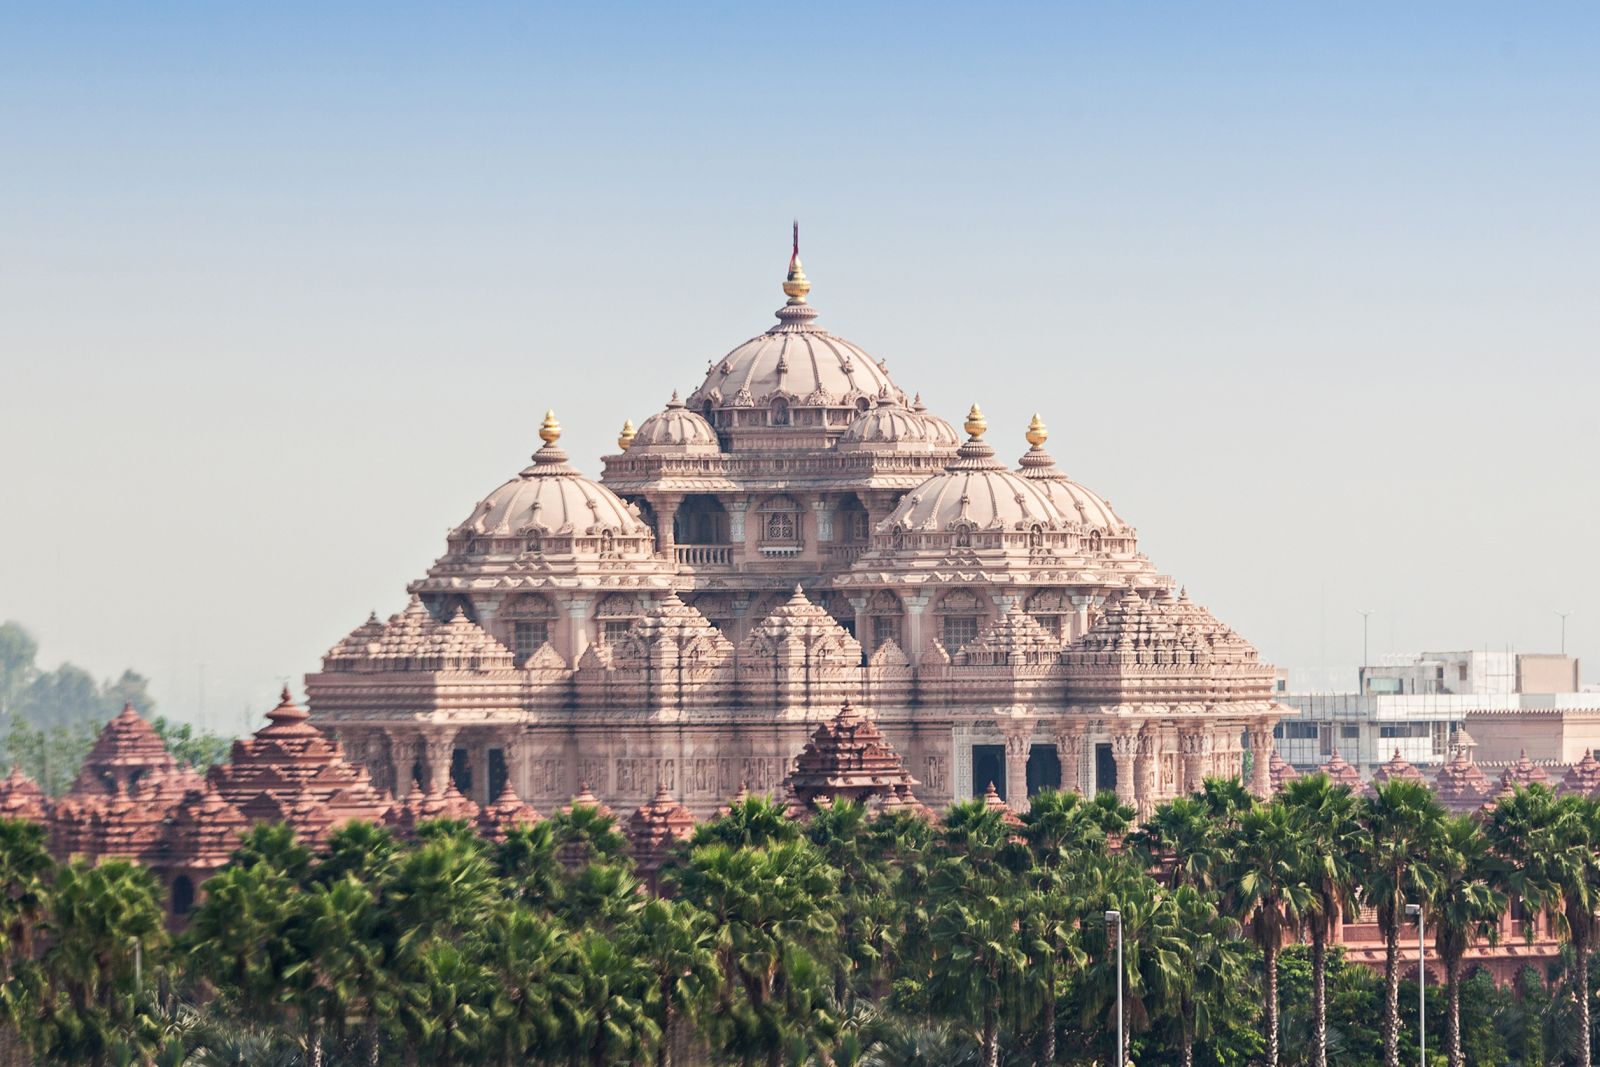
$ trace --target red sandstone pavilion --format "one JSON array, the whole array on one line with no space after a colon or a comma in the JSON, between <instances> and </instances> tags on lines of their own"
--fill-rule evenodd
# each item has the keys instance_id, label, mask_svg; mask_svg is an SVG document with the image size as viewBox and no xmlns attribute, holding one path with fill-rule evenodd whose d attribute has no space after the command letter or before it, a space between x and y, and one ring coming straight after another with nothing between
<instances>
[{"instance_id":1,"label":"red sandstone pavilion","mask_svg":"<svg viewBox=\"0 0 1600 1067\"><path fill-rule=\"evenodd\" d=\"M244 832L257 823L283 823L314 848L339 826L358 820L388 826L406 838L431 819L468 821L488 840L501 840L512 826L537 824L543 817L504 783L491 804L479 806L448 781L442 788L414 791L401 801L373 786L364 768L346 760L339 742L324 735L285 691L263 729L234 745L229 761L203 774L176 764L153 729L130 705L105 727L67 794L54 802L16 768L0 782L0 816L45 823L52 851L61 861L72 857L133 859L153 869L168 889L171 912L178 918L192 908L203 881L227 862ZM777 791L791 817L800 818L836 798L866 804L876 815L901 812L932 820L939 816L912 792L918 784L873 719L846 701L833 718L816 727ZM1442 804L1456 813L1483 813L1518 786L1541 784L1566 792L1600 796L1600 763L1589 753L1556 784L1524 757L1492 783L1472 761L1472 739L1461 733L1452 756L1432 784ZM653 797L620 822L641 880L654 891L659 872L694 829L697 817L660 782ZM1506 980L1525 964L1550 962L1560 951L1544 920L1508 913L1502 922L1498 945L1475 944L1466 960ZM1425 775L1396 754L1366 783L1336 752L1320 772L1362 794L1391 779L1425 781ZM1374 916L1365 910L1355 922L1339 925L1335 936L1352 960L1381 968L1384 949ZM1013 826L1024 822L990 785L980 798ZM1272 760L1269 769L1274 793L1298 776L1285 762ZM609 816L612 811L584 785L564 808L587 805ZM751 796L742 785L729 804Z\"/></svg>"}]
</instances>

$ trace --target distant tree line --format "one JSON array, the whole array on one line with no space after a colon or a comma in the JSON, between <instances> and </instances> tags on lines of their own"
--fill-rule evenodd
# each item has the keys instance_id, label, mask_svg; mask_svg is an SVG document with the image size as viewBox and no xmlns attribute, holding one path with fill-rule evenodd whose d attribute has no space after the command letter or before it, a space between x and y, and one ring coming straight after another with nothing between
<instances>
[{"instance_id":1,"label":"distant tree line","mask_svg":"<svg viewBox=\"0 0 1600 1067\"><path fill-rule=\"evenodd\" d=\"M953 805L939 822L835 801L800 822L759 796L698 827L661 872L662 895L644 893L612 816L582 805L488 843L463 822L425 823L411 842L363 822L341 827L314 853L281 826L257 826L213 879L180 935L168 936L157 879L130 862L53 864L36 825L0 821L0 1004L9 1040L43 1063L447 1067L470 1065L760 1065L764 1067L1006 1067L1116 1064L1117 952L1106 911L1121 913L1129 1060L1140 1065L1393 1067L1418 1062L1416 992L1396 962L1407 902L1423 905L1447 981L1430 992L1428 1026L1436 1063L1531 1067L1586 1062L1600 826L1595 802L1534 787L1516 793L1483 819L1449 817L1420 785L1394 780L1364 798L1315 774L1262 803L1229 779L1163 805L1140 827L1115 797L1043 792L1021 822L979 800ZM1509 899L1551 918L1568 951L1548 975L1527 970L1507 989L1464 965L1468 947L1489 937ZM1361 904L1375 909L1390 955L1383 975L1346 962L1330 931Z\"/></svg>"},{"instance_id":2,"label":"distant tree line","mask_svg":"<svg viewBox=\"0 0 1600 1067\"><path fill-rule=\"evenodd\" d=\"M18 766L53 797L69 787L100 729L129 702L149 719L177 760L202 769L225 759L232 739L196 730L188 723L174 723L153 714L156 705L148 690L148 678L130 669L117 678L98 681L83 668L66 661L50 671L37 665L38 642L17 622L0 622L0 764Z\"/></svg>"}]
</instances>

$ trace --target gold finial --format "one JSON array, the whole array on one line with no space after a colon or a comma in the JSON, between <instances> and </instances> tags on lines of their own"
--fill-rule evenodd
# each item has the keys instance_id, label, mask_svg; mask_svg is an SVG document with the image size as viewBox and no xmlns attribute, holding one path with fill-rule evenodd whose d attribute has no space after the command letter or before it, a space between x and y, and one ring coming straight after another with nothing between
<instances>
[{"instance_id":1,"label":"gold finial","mask_svg":"<svg viewBox=\"0 0 1600 1067\"><path fill-rule=\"evenodd\" d=\"M560 438L562 431L561 425L555 416L553 410L547 410L543 422L539 431L539 435L546 444L553 444Z\"/></svg>"},{"instance_id":2,"label":"gold finial","mask_svg":"<svg viewBox=\"0 0 1600 1067\"><path fill-rule=\"evenodd\" d=\"M636 431L634 425L631 420L625 420L617 441L619 447L624 451L628 450L636 435Z\"/></svg>"},{"instance_id":3,"label":"gold finial","mask_svg":"<svg viewBox=\"0 0 1600 1067\"><path fill-rule=\"evenodd\" d=\"M798 223L796 219L793 228L793 241L791 258L787 276L782 288L784 292L789 298L788 304L804 304L811 286L804 272L798 250Z\"/></svg>"},{"instance_id":4,"label":"gold finial","mask_svg":"<svg viewBox=\"0 0 1600 1067\"><path fill-rule=\"evenodd\" d=\"M964 428L971 438L976 439L982 437L987 428L987 422L978 405L974 403L971 407L964 424Z\"/></svg>"},{"instance_id":5,"label":"gold finial","mask_svg":"<svg viewBox=\"0 0 1600 1067\"><path fill-rule=\"evenodd\" d=\"M1036 448L1042 447L1048 438L1049 432L1039 414L1035 413L1032 417L1025 436L1029 443Z\"/></svg>"}]
</instances>

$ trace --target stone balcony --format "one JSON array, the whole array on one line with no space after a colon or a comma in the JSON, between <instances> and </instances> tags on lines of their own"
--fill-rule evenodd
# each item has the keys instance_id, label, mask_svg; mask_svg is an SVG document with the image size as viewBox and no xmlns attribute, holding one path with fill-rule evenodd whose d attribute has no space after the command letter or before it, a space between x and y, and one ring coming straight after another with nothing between
<instances>
[{"instance_id":1,"label":"stone balcony","mask_svg":"<svg viewBox=\"0 0 1600 1067\"><path fill-rule=\"evenodd\" d=\"M731 569L733 545L724 544L701 544L683 545L675 545L676 561L679 566L698 570L715 569Z\"/></svg>"}]
</instances>

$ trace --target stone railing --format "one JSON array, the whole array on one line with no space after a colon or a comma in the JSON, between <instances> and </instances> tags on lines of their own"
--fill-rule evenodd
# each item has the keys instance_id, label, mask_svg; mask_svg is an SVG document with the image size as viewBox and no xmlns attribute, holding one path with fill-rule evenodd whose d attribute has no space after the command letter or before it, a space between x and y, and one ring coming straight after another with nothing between
<instances>
[{"instance_id":1,"label":"stone railing","mask_svg":"<svg viewBox=\"0 0 1600 1067\"><path fill-rule=\"evenodd\" d=\"M724 567L732 565L732 545L676 545L676 561L680 566L701 567Z\"/></svg>"},{"instance_id":2,"label":"stone railing","mask_svg":"<svg viewBox=\"0 0 1600 1067\"><path fill-rule=\"evenodd\" d=\"M831 557L835 563L842 565L848 565L853 563L869 550L870 545L863 543L861 544L838 544L833 546L830 551Z\"/></svg>"}]
</instances>

